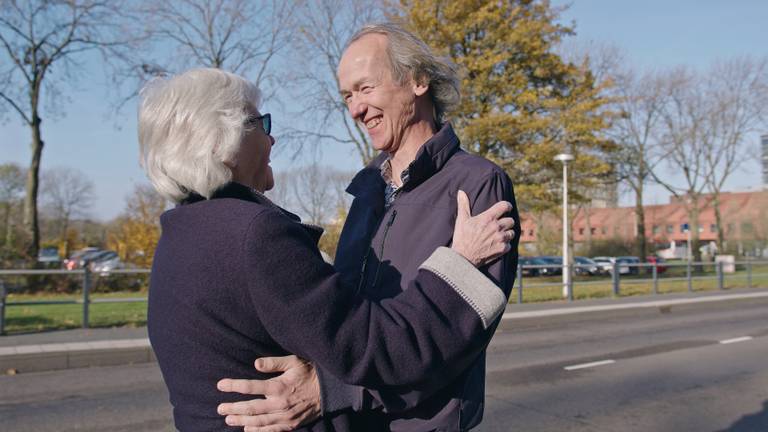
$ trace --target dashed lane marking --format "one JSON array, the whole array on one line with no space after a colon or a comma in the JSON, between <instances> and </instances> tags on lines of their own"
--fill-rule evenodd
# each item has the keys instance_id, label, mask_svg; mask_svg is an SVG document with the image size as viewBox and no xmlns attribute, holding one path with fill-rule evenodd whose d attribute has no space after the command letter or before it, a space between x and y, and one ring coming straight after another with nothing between
<instances>
[{"instance_id":1,"label":"dashed lane marking","mask_svg":"<svg viewBox=\"0 0 768 432\"><path fill-rule=\"evenodd\" d=\"M741 342L748 341L754 339L750 336L746 336L744 337L740 337L731 339L723 340L718 343L722 344L728 344Z\"/></svg>"},{"instance_id":2,"label":"dashed lane marking","mask_svg":"<svg viewBox=\"0 0 768 432\"><path fill-rule=\"evenodd\" d=\"M581 369L601 366L615 363L615 360L602 360L604 361L599 361L587 363L568 366L564 367L565 370L570 371Z\"/></svg>"}]
</instances>

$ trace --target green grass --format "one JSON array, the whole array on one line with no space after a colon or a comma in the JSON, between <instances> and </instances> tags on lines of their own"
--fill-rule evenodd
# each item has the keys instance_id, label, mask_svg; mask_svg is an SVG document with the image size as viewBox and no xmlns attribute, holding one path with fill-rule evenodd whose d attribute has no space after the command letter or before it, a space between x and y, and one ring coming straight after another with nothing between
<instances>
[{"instance_id":1,"label":"green grass","mask_svg":"<svg viewBox=\"0 0 768 432\"><path fill-rule=\"evenodd\" d=\"M523 277L523 302L541 302L559 300L563 300L562 291L561 276L555 277ZM605 298L613 296L613 286L609 277L591 277L582 276L574 278L574 299L590 299ZM620 282L620 296L649 295L653 293L653 283L650 275L635 275L629 276L623 275ZM671 271L659 276L657 288L659 293L663 294L688 291L688 284L686 280L669 280L667 279L685 276L685 269L672 268ZM692 285L693 291L713 291L719 289L715 271L694 272L693 277L710 277L709 279L693 280ZM723 289L747 288L747 271L740 270L735 273L725 274ZM752 280L752 287L768 287L768 265L753 269ZM517 301L517 282L516 287L509 300L513 303ZM559 285L543 286L536 285L551 283Z\"/></svg>"},{"instance_id":2,"label":"green grass","mask_svg":"<svg viewBox=\"0 0 768 432\"><path fill-rule=\"evenodd\" d=\"M7 306L5 328L6 334L75 328L80 328L82 324L83 304L65 304L63 305L29 305ZM92 303L89 308L89 326L94 327L103 327L126 326L136 327L146 325L146 301L133 303ZM523 302L538 302L562 300L561 277L524 277ZM612 284L610 278L580 276L575 278L574 295L576 299L608 298L612 296ZM646 295L652 293L652 282L649 275L625 276L621 277L620 296ZM658 290L661 294L687 291L687 282L667 279L685 276L685 268L673 268L659 277ZM51 301L77 300L82 298L82 294L9 294L7 302ZM739 269L735 274L726 274L724 289L743 288L747 286L746 271ZM108 293L94 293L90 299L121 298L146 298L146 290L136 292L125 291ZM753 268L752 287L768 287L768 265ZM711 291L717 289L717 279L693 280L694 291ZM714 270L710 266L701 272L695 272L694 276L715 276ZM514 303L517 298L517 287L509 300ZM559 285L545 286L534 286L543 283L553 283Z\"/></svg>"},{"instance_id":3,"label":"green grass","mask_svg":"<svg viewBox=\"0 0 768 432\"><path fill-rule=\"evenodd\" d=\"M82 327L83 309L83 304L64 304L60 305L29 305L7 306L6 311L5 330L7 334L76 328ZM146 302L134 302L130 303L91 303L89 307L89 327L108 327L125 326L136 327L146 325ZM70 294L59 295L53 294L38 295L22 294L13 294L8 297L7 302L46 301L62 301L79 299L81 296ZM90 299L113 298L135 298L146 297L146 293L136 292L115 292L117 293L93 294Z\"/></svg>"}]
</instances>

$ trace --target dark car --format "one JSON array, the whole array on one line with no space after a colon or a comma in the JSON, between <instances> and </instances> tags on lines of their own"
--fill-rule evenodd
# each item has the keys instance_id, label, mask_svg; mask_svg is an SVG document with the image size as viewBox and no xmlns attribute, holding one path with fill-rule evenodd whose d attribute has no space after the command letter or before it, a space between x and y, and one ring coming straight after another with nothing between
<instances>
[{"instance_id":1,"label":"dark car","mask_svg":"<svg viewBox=\"0 0 768 432\"><path fill-rule=\"evenodd\" d=\"M561 275L563 270L562 257L556 256L541 256L537 259L544 261L544 265L545 264L550 266L546 268L546 275Z\"/></svg>"},{"instance_id":2,"label":"dark car","mask_svg":"<svg viewBox=\"0 0 768 432\"><path fill-rule=\"evenodd\" d=\"M621 256L616 258L616 261L619 265L621 275L622 274L639 274L641 261L638 257L630 256Z\"/></svg>"},{"instance_id":3,"label":"dark car","mask_svg":"<svg viewBox=\"0 0 768 432\"><path fill-rule=\"evenodd\" d=\"M522 267L522 272L523 276L539 276L550 275L552 270L548 267L544 267L549 263L537 257L520 257L519 262Z\"/></svg>"}]
</instances>

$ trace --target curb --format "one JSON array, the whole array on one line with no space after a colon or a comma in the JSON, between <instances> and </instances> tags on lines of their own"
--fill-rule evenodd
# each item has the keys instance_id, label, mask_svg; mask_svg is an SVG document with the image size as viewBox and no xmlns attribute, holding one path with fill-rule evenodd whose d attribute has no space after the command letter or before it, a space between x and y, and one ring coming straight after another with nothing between
<instances>
[{"instance_id":1,"label":"curb","mask_svg":"<svg viewBox=\"0 0 768 432\"><path fill-rule=\"evenodd\" d=\"M510 312L502 314L502 320L510 320L534 318L571 315L594 312L607 312L623 310L650 308L659 308L686 305L708 303L721 301L746 300L761 298L768 298L768 292L761 292L757 293L732 294L701 297L663 300L654 300L641 302L606 305L584 306L578 306L520 312Z\"/></svg>"},{"instance_id":2,"label":"curb","mask_svg":"<svg viewBox=\"0 0 768 432\"><path fill-rule=\"evenodd\" d=\"M157 362L148 338L139 338L67 343L30 344L0 347L0 374L13 375L17 373L27 373L90 367L126 365ZM502 315L502 321L520 320L605 312L639 310L677 306L701 304L723 301L748 300L768 298L768 292L713 295L700 297L642 301L629 303L580 306L576 305L516 312L507 312Z\"/></svg>"},{"instance_id":3,"label":"curb","mask_svg":"<svg viewBox=\"0 0 768 432\"><path fill-rule=\"evenodd\" d=\"M155 362L155 356L148 339L130 339L128 340L118 340L87 342L34 345L25 345L10 347L0 347L0 373L11 375L18 373L38 372L76 368L103 366L111 366Z\"/></svg>"}]
</instances>

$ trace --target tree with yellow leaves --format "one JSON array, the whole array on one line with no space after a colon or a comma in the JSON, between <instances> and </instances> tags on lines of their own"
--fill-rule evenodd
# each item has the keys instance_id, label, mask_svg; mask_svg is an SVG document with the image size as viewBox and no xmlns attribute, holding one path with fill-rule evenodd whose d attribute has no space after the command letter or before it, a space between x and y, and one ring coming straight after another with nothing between
<instances>
[{"instance_id":1,"label":"tree with yellow leaves","mask_svg":"<svg viewBox=\"0 0 768 432\"><path fill-rule=\"evenodd\" d=\"M609 81L598 84L588 65L588 59L581 64L568 63L555 52L563 38L574 33L569 27L556 23L560 10L552 7L548 1L518 0L402 0L399 19L440 54L448 57L458 66L462 75L462 99L460 107L448 116L460 136L464 147L495 162L504 168L515 182L519 201L524 211L551 211L559 202L560 164L552 159L559 153L566 152L574 155L572 182L576 202L587 199L589 191L612 171L604 156L615 150L615 145L603 136L603 131L607 128L610 114L606 109L609 99L602 94Z\"/></svg>"},{"instance_id":2,"label":"tree with yellow leaves","mask_svg":"<svg viewBox=\"0 0 768 432\"><path fill-rule=\"evenodd\" d=\"M131 263L141 268L147 268L151 266L155 248L160 236L159 217L167 208L167 203L150 185L136 185L132 193L128 196L125 211L116 221L108 237L108 247L117 252L121 259L125 262Z\"/></svg>"}]
</instances>

